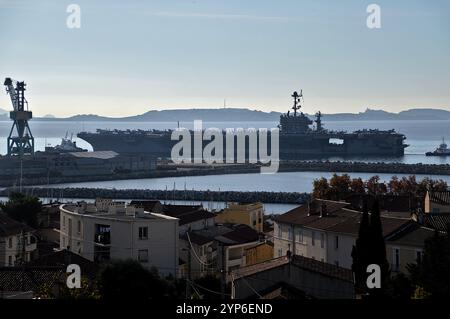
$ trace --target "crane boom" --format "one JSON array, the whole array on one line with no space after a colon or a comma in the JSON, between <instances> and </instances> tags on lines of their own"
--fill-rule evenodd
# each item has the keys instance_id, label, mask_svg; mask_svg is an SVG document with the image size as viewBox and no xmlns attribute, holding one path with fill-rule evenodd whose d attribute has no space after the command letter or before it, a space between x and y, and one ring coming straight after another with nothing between
<instances>
[{"instance_id":1,"label":"crane boom","mask_svg":"<svg viewBox=\"0 0 450 319\"><path fill-rule=\"evenodd\" d=\"M6 78L4 84L6 87L6 91L10 96L13 107L13 110L16 111L18 110L18 95L14 86L15 83L18 83L10 78Z\"/></svg>"}]
</instances>

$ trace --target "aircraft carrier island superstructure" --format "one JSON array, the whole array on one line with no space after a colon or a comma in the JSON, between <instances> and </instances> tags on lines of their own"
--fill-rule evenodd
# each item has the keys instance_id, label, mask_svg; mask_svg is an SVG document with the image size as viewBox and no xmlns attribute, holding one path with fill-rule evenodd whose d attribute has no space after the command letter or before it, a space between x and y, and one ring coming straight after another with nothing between
<instances>
[{"instance_id":1,"label":"aircraft carrier island superstructure","mask_svg":"<svg viewBox=\"0 0 450 319\"><path fill-rule=\"evenodd\" d=\"M404 156L404 149L408 146L403 141L407 138L402 134L396 133L395 130L379 130L367 129L351 132L326 130L323 126L321 112L317 113L314 121L300 111L303 94L295 92L291 95L294 100L293 110L281 115L279 125L280 133L279 148L280 159L291 160L329 156ZM172 130L99 130L95 132L80 132L77 136L91 144L95 151L111 150L121 153L136 153L151 154L158 157L167 158L171 157L171 149L178 141L171 140ZM204 141L205 145L210 141Z\"/></svg>"}]
</instances>

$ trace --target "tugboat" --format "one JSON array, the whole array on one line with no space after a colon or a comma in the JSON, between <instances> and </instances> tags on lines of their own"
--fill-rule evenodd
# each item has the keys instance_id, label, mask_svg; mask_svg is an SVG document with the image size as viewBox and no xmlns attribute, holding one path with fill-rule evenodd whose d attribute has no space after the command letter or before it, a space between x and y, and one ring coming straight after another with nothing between
<instances>
[{"instance_id":1,"label":"tugboat","mask_svg":"<svg viewBox=\"0 0 450 319\"><path fill-rule=\"evenodd\" d=\"M450 155L450 150L445 142L444 138L442 138L442 142L436 150L432 152L426 152L426 156L446 156Z\"/></svg>"},{"instance_id":2,"label":"tugboat","mask_svg":"<svg viewBox=\"0 0 450 319\"><path fill-rule=\"evenodd\" d=\"M67 131L65 137L62 138L61 144L57 145L54 147L46 146L45 148L45 152L48 153L58 153L81 152L87 152L87 150L79 147L76 145L76 141L73 141L73 134L72 134L69 139L68 134Z\"/></svg>"}]
</instances>

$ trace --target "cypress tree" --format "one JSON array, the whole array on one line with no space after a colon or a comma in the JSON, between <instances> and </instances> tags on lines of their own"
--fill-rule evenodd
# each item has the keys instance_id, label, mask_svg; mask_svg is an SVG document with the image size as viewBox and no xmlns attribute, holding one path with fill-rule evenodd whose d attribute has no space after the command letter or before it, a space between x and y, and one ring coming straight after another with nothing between
<instances>
[{"instance_id":1,"label":"cypress tree","mask_svg":"<svg viewBox=\"0 0 450 319\"><path fill-rule=\"evenodd\" d=\"M360 224L358 237L356 241L355 245L352 250L352 256L353 260L352 269L355 275L355 284L358 289L365 290L366 286L366 272L370 250L369 244L370 239L369 216L367 206L367 199L365 199L363 206L363 211Z\"/></svg>"},{"instance_id":2,"label":"cypress tree","mask_svg":"<svg viewBox=\"0 0 450 319\"><path fill-rule=\"evenodd\" d=\"M370 221L370 245L369 260L369 264L376 264L380 266L381 274L381 290L382 292L384 287L388 278L389 272L389 264L387 260L386 252L386 248L383 233L378 199L375 199L371 212ZM380 291L372 291L378 293Z\"/></svg>"}]
</instances>

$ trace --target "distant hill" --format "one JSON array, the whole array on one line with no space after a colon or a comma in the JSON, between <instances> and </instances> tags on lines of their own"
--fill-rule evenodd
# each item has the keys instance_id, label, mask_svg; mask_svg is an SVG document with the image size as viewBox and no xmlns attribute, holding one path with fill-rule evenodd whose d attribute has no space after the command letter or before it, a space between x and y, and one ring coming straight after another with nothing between
<instances>
[{"instance_id":1,"label":"distant hill","mask_svg":"<svg viewBox=\"0 0 450 319\"><path fill-rule=\"evenodd\" d=\"M38 117L33 120L50 121L56 120L71 121L131 121L162 122L169 122L201 120L211 122L221 122L232 121L236 122L255 121L278 121L281 114L280 112L266 112L253 110L242 108L199 109L198 109L185 109L165 110L159 111L153 110L139 115L117 118L101 116L93 114L84 114L72 116L67 118L43 117ZM355 120L374 121L399 120L450 120L450 111L439 109L424 109L416 108L397 113L393 113L382 110L367 109L363 112L351 113L323 114L323 120L328 121L351 121ZM0 119L9 117L6 114L2 114L0 110ZM315 116L307 114L311 119Z\"/></svg>"}]
</instances>

